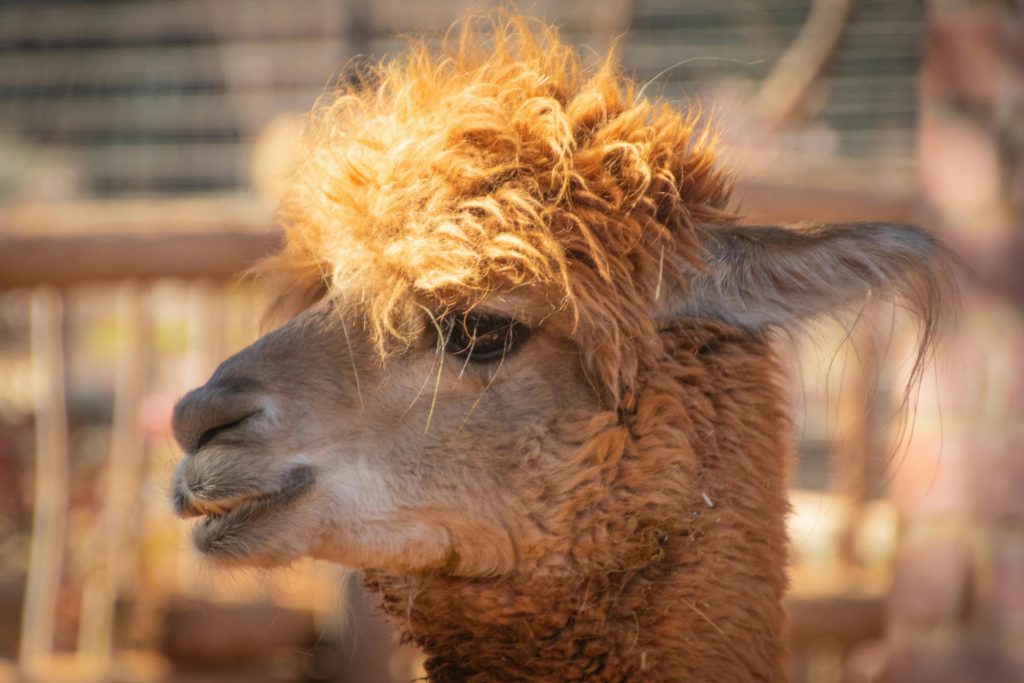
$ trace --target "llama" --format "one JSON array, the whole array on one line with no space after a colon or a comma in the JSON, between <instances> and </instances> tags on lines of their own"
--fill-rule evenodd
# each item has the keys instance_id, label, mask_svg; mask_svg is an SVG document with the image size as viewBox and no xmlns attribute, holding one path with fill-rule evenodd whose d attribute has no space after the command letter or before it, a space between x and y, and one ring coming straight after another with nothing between
<instances>
[{"instance_id":1,"label":"llama","mask_svg":"<svg viewBox=\"0 0 1024 683\"><path fill-rule=\"evenodd\" d=\"M374 69L314 108L302 163L281 209L286 245L268 266L280 281L281 301L302 313L221 364L206 385L187 394L175 408L173 429L186 455L175 476L172 499L181 517L200 517L192 535L199 550L217 562L273 567L307 555L358 568L404 636L424 649L431 681L783 681L787 484L792 441L771 335L885 292L900 298L923 320L926 349L943 304L944 255L933 239L916 228L882 224L742 227L729 209L730 181L716 165L714 136L691 114L649 99L609 59L588 72L552 28L515 18L466 27L436 55L422 45Z\"/></svg>"}]
</instances>

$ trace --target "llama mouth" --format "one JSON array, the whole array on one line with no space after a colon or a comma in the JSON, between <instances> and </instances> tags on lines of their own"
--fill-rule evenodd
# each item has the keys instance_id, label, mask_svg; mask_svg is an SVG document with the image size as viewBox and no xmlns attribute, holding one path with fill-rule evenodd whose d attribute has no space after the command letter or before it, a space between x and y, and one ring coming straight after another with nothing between
<instances>
[{"instance_id":1,"label":"llama mouth","mask_svg":"<svg viewBox=\"0 0 1024 683\"><path fill-rule=\"evenodd\" d=\"M202 518L193 529L193 540L197 548L205 554L241 554L244 547L239 536L244 530L273 514L281 511L294 503L312 488L314 477L312 469L306 465L292 469L276 490L264 493L254 493L216 501L201 501L193 498L185 504L185 508L179 507L179 513L183 516L201 516Z\"/></svg>"}]
</instances>

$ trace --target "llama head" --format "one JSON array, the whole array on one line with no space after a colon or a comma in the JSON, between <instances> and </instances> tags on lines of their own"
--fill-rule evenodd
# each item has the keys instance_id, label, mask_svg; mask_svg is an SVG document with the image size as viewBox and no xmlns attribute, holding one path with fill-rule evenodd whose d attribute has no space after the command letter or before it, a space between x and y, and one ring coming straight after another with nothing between
<instances>
[{"instance_id":1,"label":"llama head","mask_svg":"<svg viewBox=\"0 0 1024 683\"><path fill-rule=\"evenodd\" d=\"M679 502L702 494L693 482L693 428L699 421L679 396L687 371L716 338L756 339L879 292L900 293L931 322L935 314L938 251L932 240L913 228L872 224L820 226L802 230L738 227L727 209L729 182L714 166L713 137L692 116L646 99L608 60L588 75L551 30L515 21L481 32L471 26L437 58L421 47L368 73L314 110L303 164L282 210L287 247L269 266L289 279L283 293L305 309L295 319L224 362L206 385L188 394L175 409L175 433L186 454L174 481L174 504L183 516L201 516L193 534L198 548L213 558L269 566L307 555L398 573L430 570L470 576L523 572L571 572L588 563L619 567L657 555L658 536L679 522Z\"/></svg>"}]
</instances>

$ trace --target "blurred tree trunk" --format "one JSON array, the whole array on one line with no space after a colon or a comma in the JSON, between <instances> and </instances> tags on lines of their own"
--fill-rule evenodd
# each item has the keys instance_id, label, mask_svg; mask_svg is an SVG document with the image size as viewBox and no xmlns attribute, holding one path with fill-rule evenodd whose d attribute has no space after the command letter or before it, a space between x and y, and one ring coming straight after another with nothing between
<instances>
[{"instance_id":1,"label":"blurred tree trunk","mask_svg":"<svg viewBox=\"0 0 1024 683\"><path fill-rule=\"evenodd\" d=\"M1024 326L1024 11L1019 0L930 0L922 73L919 157L922 187L934 224L966 263L962 279L963 306L957 325L940 350L933 379L926 377L912 443L904 459L897 458L891 494L903 513L903 527L890 606L886 680L900 683L970 681L997 683L1024 680Z\"/></svg>"},{"instance_id":2,"label":"blurred tree trunk","mask_svg":"<svg viewBox=\"0 0 1024 683\"><path fill-rule=\"evenodd\" d=\"M838 47L845 31L853 0L812 0L808 15L797 36L778 60L761 84L752 102L752 108L766 129L774 130L793 120L802 109L806 108L809 93L822 76L828 63Z\"/></svg>"}]
</instances>

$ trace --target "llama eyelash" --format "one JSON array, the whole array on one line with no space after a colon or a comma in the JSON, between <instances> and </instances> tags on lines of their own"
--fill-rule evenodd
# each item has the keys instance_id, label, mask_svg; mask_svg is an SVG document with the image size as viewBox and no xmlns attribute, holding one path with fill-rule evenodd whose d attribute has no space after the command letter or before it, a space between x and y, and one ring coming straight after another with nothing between
<instances>
[{"instance_id":1,"label":"llama eyelash","mask_svg":"<svg viewBox=\"0 0 1024 683\"><path fill-rule=\"evenodd\" d=\"M457 358L464 358L467 363L482 363L495 361L504 356L514 352L530 337L530 330L528 326L511 318L490 314L465 313L449 315L442 319L441 326L444 333L444 346L445 352Z\"/></svg>"}]
</instances>

